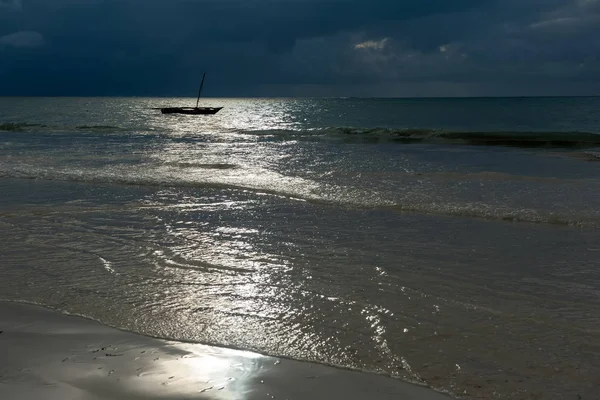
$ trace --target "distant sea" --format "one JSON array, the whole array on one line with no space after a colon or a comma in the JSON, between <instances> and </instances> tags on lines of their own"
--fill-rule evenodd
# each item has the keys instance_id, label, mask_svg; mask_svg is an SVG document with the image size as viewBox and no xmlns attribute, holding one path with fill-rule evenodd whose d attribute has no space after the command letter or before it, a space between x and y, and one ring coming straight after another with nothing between
<instances>
[{"instance_id":1,"label":"distant sea","mask_svg":"<svg viewBox=\"0 0 600 400\"><path fill-rule=\"evenodd\" d=\"M262 353L391 375L469 399L598 399L600 390L600 98L555 98L377 99L346 98L234 99L202 99L202 105L225 107L214 116L162 115L154 106L194 106L195 98L0 98L0 298L40 304L145 335L252 350Z\"/></svg>"}]
</instances>

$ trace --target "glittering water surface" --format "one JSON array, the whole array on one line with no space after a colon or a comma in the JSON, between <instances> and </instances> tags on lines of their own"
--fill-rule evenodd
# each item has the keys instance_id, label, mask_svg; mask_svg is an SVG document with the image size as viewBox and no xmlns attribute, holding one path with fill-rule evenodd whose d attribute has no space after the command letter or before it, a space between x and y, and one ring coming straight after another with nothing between
<instances>
[{"instance_id":1,"label":"glittering water surface","mask_svg":"<svg viewBox=\"0 0 600 400\"><path fill-rule=\"evenodd\" d=\"M447 100L281 99L206 99L205 105L226 106L217 116L164 116L151 108L163 105L189 105L187 99L7 99L0 99L0 290L0 298L31 301L95 318L107 324L154 336L202 342L390 374L469 398L596 398L600 381L600 244L599 177L600 119L598 99L485 99Z\"/></svg>"}]
</instances>

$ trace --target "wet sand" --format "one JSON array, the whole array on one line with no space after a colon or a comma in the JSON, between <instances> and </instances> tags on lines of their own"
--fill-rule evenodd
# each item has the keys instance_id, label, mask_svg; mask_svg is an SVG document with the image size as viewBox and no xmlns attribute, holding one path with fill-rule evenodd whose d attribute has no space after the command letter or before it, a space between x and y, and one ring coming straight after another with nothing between
<instances>
[{"instance_id":1,"label":"wet sand","mask_svg":"<svg viewBox=\"0 0 600 400\"><path fill-rule=\"evenodd\" d=\"M447 400L451 398L427 388L384 376L341 369L315 364L265 356L250 352L155 339L111 328L87 319L63 314L40 307L18 303L0 302L0 398L8 400L42 398L47 400L70 399L112 399L290 399L348 399Z\"/></svg>"}]
</instances>

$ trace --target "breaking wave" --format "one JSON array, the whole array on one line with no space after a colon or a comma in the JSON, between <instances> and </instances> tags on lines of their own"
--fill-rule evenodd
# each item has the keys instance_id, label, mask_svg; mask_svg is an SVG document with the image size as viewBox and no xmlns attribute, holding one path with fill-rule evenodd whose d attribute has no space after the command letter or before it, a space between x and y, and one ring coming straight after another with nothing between
<instances>
[{"instance_id":1,"label":"breaking wave","mask_svg":"<svg viewBox=\"0 0 600 400\"><path fill-rule=\"evenodd\" d=\"M77 126L76 129L86 131L119 131L124 130L126 129L117 126L103 125L80 125L82 126Z\"/></svg>"},{"instance_id":2,"label":"breaking wave","mask_svg":"<svg viewBox=\"0 0 600 400\"><path fill-rule=\"evenodd\" d=\"M23 123L0 123L0 131L17 132L21 132L32 131L38 128L45 128L48 126L43 124Z\"/></svg>"},{"instance_id":3,"label":"breaking wave","mask_svg":"<svg viewBox=\"0 0 600 400\"><path fill-rule=\"evenodd\" d=\"M188 179L182 176L165 176L150 174L139 175L133 174L101 174L91 171L72 172L52 170L39 171L13 170L0 172L0 178L24 179L67 182L150 187L162 187L219 190L230 190L286 198L291 201L299 201L328 206L354 207L368 209L378 208L398 212L409 212L433 215L476 218L500 221L600 228L600 212L593 209L543 209L491 201L472 201L453 198L430 200L425 200L416 192L402 198L395 198L387 193L363 190L356 188L340 186L334 191L329 190L321 191L319 183L301 180L279 186L265 185L252 185L245 181L232 181L207 179L203 180Z\"/></svg>"},{"instance_id":4,"label":"breaking wave","mask_svg":"<svg viewBox=\"0 0 600 400\"><path fill-rule=\"evenodd\" d=\"M142 131L145 129L131 129L119 126L105 125L79 125L75 126L61 125L49 125L36 123L20 122L5 122L0 124L0 132L17 132L34 133L38 132L45 133L59 133L78 132L101 133L120 133L126 131Z\"/></svg>"},{"instance_id":5,"label":"breaking wave","mask_svg":"<svg viewBox=\"0 0 600 400\"><path fill-rule=\"evenodd\" d=\"M287 137L314 139L337 139L345 141L371 143L385 142L405 144L418 143L445 144L461 144L487 146L502 146L528 148L589 148L600 147L600 134L588 132L545 132L523 131L449 131L426 129L357 128L347 127L330 127L321 129L305 130L268 130L248 131L244 133L264 136Z\"/></svg>"},{"instance_id":6,"label":"breaking wave","mask_svg":"<svg viewBox=\"0 0 600 400\"><path fill-rule=\"evenodd\" d=\"M250 135L265 138L285 140L293 139L298 140L321 141L332 140L355 143L387 143L408 144L417 143L473 145L480 146L500 146L530 148L555 148L559 149L600 148L600 133L573 131L449 131L431 129L399 129L380 127L366 128L344 127L329 127L325 128L271 129L262 130L230 129L217 129L214 133L226 136L230 134ZM8 122L0 124L0 131L19 132L73 132L106 133L122 134L126 132L150 133L147 127L126 127L102 125L53 126L26 122L20 123ZM170 132L180 137L181 132L171 131L167 128L161 129L163 134ZM184 136L194 138L195 132L185 132ZM218 136L212 138L218 141Z\"/></svg>"}]
</instances>

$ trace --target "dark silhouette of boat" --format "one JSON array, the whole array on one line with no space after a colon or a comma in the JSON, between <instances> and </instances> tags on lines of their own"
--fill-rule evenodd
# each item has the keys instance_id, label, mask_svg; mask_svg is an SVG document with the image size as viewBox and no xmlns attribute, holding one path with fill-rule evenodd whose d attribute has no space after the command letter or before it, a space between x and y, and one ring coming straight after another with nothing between
<instances>
[{"instance_id":1,"label":"dark silhouette of boat","mask_svg":"<svg viewBox=\"0 0 600 400\"><path fill-rule=\"evenodd\" d=\"M198 106L205 78L206 73L204 73L198 94L197 100L196 107L170 107L160 108L162 114L175 114L198 115L210 115L215 114L224 107L200 107Z\"/></svg>"},{"instance_id":2,"label":"dark silhouette of boat","mask_svg":"<svg viewBox=\"0 0 600 400\"><path fill-rule=\"evenodd\" d=\"M179 114L196 115L204 115L215 114L224 107L168 107L166 108L161 108L161 112L164 114L171 114L175 113Z\"/></svg>"}]
</instances>

